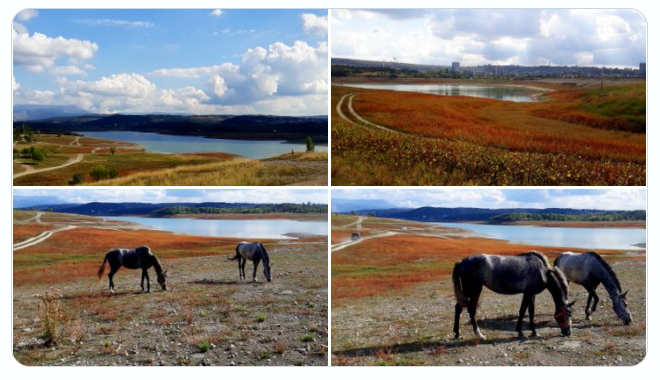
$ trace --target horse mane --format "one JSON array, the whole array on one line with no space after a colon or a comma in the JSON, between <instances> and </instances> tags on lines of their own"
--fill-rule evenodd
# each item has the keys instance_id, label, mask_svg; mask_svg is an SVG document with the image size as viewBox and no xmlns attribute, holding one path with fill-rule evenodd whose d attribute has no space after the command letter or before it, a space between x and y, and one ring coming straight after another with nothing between
<instances>
[{"instance_id":1,"label":"horse mane","mask_svg":"<svg viewBox=\"0 0 660 380\"><path fill-rule=\"evenodd\" d=\"M538 258L543 262L545 267L550 268L551 268L551 266L546 256L541 253L537 251L532 251L525 253L517 255L519 256L526 256L524 255L530 256L534 256Z\"/></svg>"},{"instance_id":2,"label":"horse mane","mask_svg":"<svg viewBox=\"0 0 660 380\"><path fill-rule=\"evenodd\" d=\"M265 259L269 260L269 256L267 251L261 242L257 242L257 243L261 248Z\"/></svg>"},{"instance_id":3,"label":"horse mane","mask_svg":"<svg viewBox=\"0 0 660 380\"><path fill-rule=\"evenodd\" d=\"M609 264L598 254L596 252L590 251L591 252L586 252L585 255L588 255L595 258L598 262L599 261L610 275L614 281L619 292L623 292L619 281L615 273Z\"/></svg>"},{"instance_id":4,"label":"horse mane","mask_svg":"<svg viewBox=\"0 0 660 380\"><path fill-rule=\"evenodd\" d=\"M552 273L556 276L560 286L566 297L568 300L569 292L568 285L568 281L563 272L560 268L556 267L552 268L548 268L550 269L547 271Z\"/></svg>"}]
</instances>

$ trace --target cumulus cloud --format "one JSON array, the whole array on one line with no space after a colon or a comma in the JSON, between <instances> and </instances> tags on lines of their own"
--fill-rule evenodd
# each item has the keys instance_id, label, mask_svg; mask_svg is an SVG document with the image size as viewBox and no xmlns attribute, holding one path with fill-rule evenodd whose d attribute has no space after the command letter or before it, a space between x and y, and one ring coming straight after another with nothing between
<instances>
[{"instance_id":1,"label":"cumulus cloud","mask_svg":"<svg viewBox=\"0 0 660 380\"><path fill-rule=\"evenodd\" d=\"M208 93L211 97L207 103L220 104L233 104L257 102L276 96L291 96L313 94L327 94L328 83L327 70L327 61L328 49L326 44L322 43L315 47L311 46L304 42L296 41L292 46L279 42L273 43L266 48L258 47L248 49L242 56L239 64L225 63L213 66L189 68L177 68L153 70L150 75L159 76L189 78L206 78Z\"/></svg>"},{"instance_id":2,"label":"cumulus cloud","mask_svg":"<svg viewBox=\"0 0 660 380\"><path fill-rule=\"evenodd\" d=\"M14 26L12 31L13 51L13 61L14 65L21 66L32 72L39 72L47 68L53 67L57 58L66 57L78 61L89 59L93 57L98 48L97 44L87 40L67 39L61 36L52 38L40 33L34 33L31 37L26 30L19 30Z\"/></svg>"},{"instance_id":3,"label":"cumulus cloud","mask_svg":"<svg viewBox=\"0 0 660 380\"><path fill-rule=\"evenodd\" d=\"M217 17L220 17L224 12L223 10L219 9L214 9L211 13L210 11L210 15Z\"/></svg>"},{"instance_id":4,"label":"cumulus cloud","mask_svg":"<svg viewBox=\"0 0 660 380\"><path fill-rule=\"evenodd\" d=\"M310 34L314 35L323 36L327 35L328 31L328 20L327 16L318 16L314 14L305 13L301 15L303 23L303 30L306 34Z\"/></svg>"},{"instance_id":5,"label":"cumulus cloud","mask_svg":"<svg viewBox=\"0 0 660 380\"><path fill-rule=\"evenodd\" d=\"M541 9L461 9L397 10L368 11L340 10L332 12L333 22L333 54L339 57L351 57L361 59L386 59L396 56L403 62L447 65L451 61L460 60L464 65L505 64L536 65L551 63L561 65L598 65L635 67L638 63L646 61L646 21L640 13L634 10L603 9L599 10ZM413 35L418 36L414 42L410 40Z\"/></svg>"},{"instance_id":6,"label":"cumulus cloud","mask_svg":"<svg viewBox=\"0 0 660 380\"><path fill-rule=\"evenodd\" d=\"M20 85L16 80L14 76L12 74L12 90L14 91L18 90L21 86Z\"/></svg>"},{"instance_id":7,"label":"cumulus cloud","mask_svg":"<svg viewBox=\"0 0 660 380\"><path fill-rule=\"evenodd\" d=\"M31 19L38 16L38 11L34 9L24 9L16 15L16 19L23 22Z\"/></svg>"}]
</instances>

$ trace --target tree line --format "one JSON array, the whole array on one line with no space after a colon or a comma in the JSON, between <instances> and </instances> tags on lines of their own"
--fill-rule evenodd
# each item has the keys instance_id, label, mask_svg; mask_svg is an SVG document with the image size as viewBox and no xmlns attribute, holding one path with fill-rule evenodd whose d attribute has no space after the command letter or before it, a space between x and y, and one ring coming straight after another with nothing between
<instances>
[{"instance_id":1,"label":"tree line","mask_svg":"<svg viewBox=\"0 0 660 380\"><path fill-rule=\"evenodd\" d=\"M286 213L327 213L327 205L308 203L297 204L292 203L276 204L269 204L250 206L228 207L219 208L215 207L174 206L164 208L153 211L152 214L156 216L165 216L187 214L263 214Z\"/></svg>"},{"instance_id":2,"label":"tree line","mask_svg":"<svg viewBox=\"0 0 660 380\"><path fill-rule=\"evenodd\" d=\"M646 211L642 210L636 210L634 211L620 211L599 213L581 214L568 214L546 213L511 213L498 215L488 219L488 223L496 224L520 221L608 221L646 221Z\"/></svg>"}]
</instances>

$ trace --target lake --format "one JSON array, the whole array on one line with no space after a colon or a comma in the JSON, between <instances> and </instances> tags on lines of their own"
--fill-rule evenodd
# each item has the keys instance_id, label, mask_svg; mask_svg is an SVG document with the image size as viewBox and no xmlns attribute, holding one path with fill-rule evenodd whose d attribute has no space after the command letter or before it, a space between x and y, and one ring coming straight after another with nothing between
<instances>
[{"instance_id":1,"label":"lake","mask_svg":"<svg viewBox=\"0 0 660 380\"><path fill-rule=\"evenodd\" d=\"M282 219L243 219L221 220L186 218L159 218L137 217L105 217L108 219L136 223L159 230L198 236L248 238L257 239L279 239L286 238L283 234L292 233L305 233L328 236L328 225L327 220L301 221Z\"/></svg>"},{"instance_id":2,"label":"lake","mask_svg":"<svg viewBox=\"0 0 660 380\"><path fill-rule=\"evenodd\" d=\"M285 141L261 140L238 140L207 138L198 136L183 136L143 132L121 131L87 131L75 133L90 137L135 143L141 145L147 150L162 153L185 153L208 152L221 152L234 154L255 159L266 158L293 151L305 151L307 146L303 143L294 143ZM327 145L315 145L315 151L327 151Z\"/></svg>"},{"instance_id":3,"label":"lake","mask_svg":"<svg viewBox=\"0 0 660 380\"><path fill-rule=\"evenodd\" d=\"M464 229L487 235L493 238L522 243L544 246L569 247L582 248L586 250L609 249L632 250L645 250L632 245L646 242L646 229L616 228L573 228L555 227L486 225L455 223L436 223L445 226Z\"/></svg>"},{"instance_id":4,"label":"lake","mask_svg":"<svg viewBox=\"0 0 660 380\"><path fill-rule=\"evenodd\" d=\"M346 86L369 89L374 89L400 91L416 92L447 96L464 96L486 98L517 102L529 102L533 101L530 95L530 90L524 87L510 86L500 86L458 85L421 84L346 84Z\"/></svg>"}]
</instances>

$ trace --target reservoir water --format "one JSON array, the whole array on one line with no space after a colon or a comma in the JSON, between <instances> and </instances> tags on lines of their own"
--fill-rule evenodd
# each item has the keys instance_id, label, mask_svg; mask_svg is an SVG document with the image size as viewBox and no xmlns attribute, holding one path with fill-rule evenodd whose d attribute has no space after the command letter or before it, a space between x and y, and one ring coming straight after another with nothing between
<instances>
[{"instance_id":1,"label":"reservoir water","mask_svg":"<svg viewBox=\"0 0 660 380\"><path fill-rule=\"evenodd\" d=\"M284 219L239 219L225 220L182 218L159 218L137 217L106 217L110 219L135 223L159 230L190 235L216 237L230 237L250 239L271 239L286 238L283 234L292 233L306 233L327 236L328 232L328 225L327 220L312 220L300 221Z\"/></svg>"},{"instance_id":2,"label":"reservoir water","mask_svg":"<svg viewBox=\"0 0 660 380\"><path fill-rule=\"evenodd\" d=\"M97 138L130 142L142 145L146 150L162 153L222 152L234 154L255 159L265 158L293 151L305 151L307 146L303 143L296 143L284 141L262 140L235 140L208 138L197 136L184 136L142 132L122 131L109 131L95 132L86 131L74 133ZM315 145L315 151L327 151L327 145Z\"/></svg>"},{"instance_id":3,"label":"reservoir water","mask_svg":"<svg viewBox=\"0 0 660 380\"><path fill-rule=\"evenodd\" d=\"M517 102L530 102L533 100L530 95L530 89L516 86L497 86L463 85L415 84L346 84L346 86L369 89L374 89L400 91L416 92L447 96L463 96L487 98Z\"/></svg>"},{"instance_id":4,"label":"reservoir water","mask_svg":"<svg viewBox=\"0 0 660 380\"><path fill-rule=\"evenodd\" d=\"M588 250L608 249L633 250L646 250L632 245L646 242L646 230L629 228L576 228L554 227L522 226L515 225L511 226L466 224L460 223L436 223L445 226L464 229L487 235L493 238L507 240L516 243L532 244L541 246L572 247Z\"/></svg>"}]
</instances>

